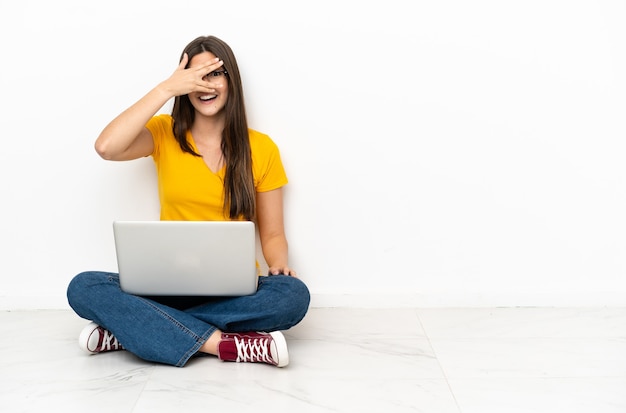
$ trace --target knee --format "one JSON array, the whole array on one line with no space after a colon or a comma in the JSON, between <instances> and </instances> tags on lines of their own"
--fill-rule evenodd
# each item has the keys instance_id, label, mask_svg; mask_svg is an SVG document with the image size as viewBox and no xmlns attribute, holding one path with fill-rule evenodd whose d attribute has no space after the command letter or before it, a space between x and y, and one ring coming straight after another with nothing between
<instances>
[{"instance_id":1,"label":"knee","mask_svg":"<svg viewBox=\"0 0 626 413\"><path fill-rule=\"evenodd\" d=\"M310 292L308 288L304 282L298 278L290 277L292 281L292 285L291 285L293 297L298 297L301 304L304 309L308 309L310 302Z\"/></svg>"},{"instance_id":2,"label":"knee","mask_svg":"<svg viewBox=\"0 0 626 413\"><path fill-rule=\"evenodd\" d=\"M291 323L295 325L302 320L308 311L310 303L310 293L308 288L302 280L289 276L271 276L271 278L278 277L275 280L279 286L283 295L282 306L281 312L284 314L290 314L292 318Z\"/></svg>"},{"instance_id":3,"label":"knee","mask_svg":"<svg viewBox=\"0 0 626 413\"><path fill-rule=\"evenodd\" d=\"M85 303L89 303L94 298L93 295L98 293L97 290L102 286L110 283L117 274L104 272L90 271L80 273L71 280L67 288L67 298L71 307L75 308Z\"/></svg>"},{"instance_id":4,"label":"knee","mask_svg":"<svg viewBox=\"0 0 626 413\"><path fill-rule=\"evenodd\" d=\"M70 282L68 286L68 294L72 294L84 291L98 284L102 279L105 273L89 271L77 274Z\"/></svg>"},{"instance_id":5,"label":"knee","mask_svg":"<svg viewBox=\"0 0 626 413\"><path fill-rule=\"evenodd\" d=\"M299 315L296 323L299 323L304 317L308 311L310 304L311 297L310 296L310 292L308 288L304 282L299 279L291 277L295 280L294 286L295 288L295 294L300 298L299 311Z\"/></svg>"}]
</instances>

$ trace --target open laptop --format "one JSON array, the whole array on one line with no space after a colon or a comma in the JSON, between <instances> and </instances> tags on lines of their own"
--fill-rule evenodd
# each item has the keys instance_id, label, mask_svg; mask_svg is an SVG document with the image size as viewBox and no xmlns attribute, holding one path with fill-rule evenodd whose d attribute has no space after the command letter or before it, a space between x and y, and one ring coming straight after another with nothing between
<instances>
[{"instance_id":1,"label":"open laptop","mask_svg":"<svg viewBox=\"0 0 626 413\"><path fill-rule=\"evenodd\" d=\"M254 223L249 221L114 221L113 225L116 253L121 286L122 290L135 295L158 296L237 296L248 295L256 292L258 280L255 249L256 244Z\"/></svg>"}]
</instances>

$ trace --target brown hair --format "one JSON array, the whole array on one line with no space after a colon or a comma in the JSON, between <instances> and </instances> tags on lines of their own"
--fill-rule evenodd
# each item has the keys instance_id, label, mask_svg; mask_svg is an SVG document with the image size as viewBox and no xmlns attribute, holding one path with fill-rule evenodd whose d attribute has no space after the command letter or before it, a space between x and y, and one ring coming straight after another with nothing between
<instances>
[{"instance_id":1,"label":"brown hair","mask_svg":"<svg viewBox=\"0 0 626 413\"><path fill-rule=\"evenodd\" d=\"M205 52L210 52L223 61L223 67L229 74L224 76L229 88L228 99L225 106L225 124L223 132L221 147L226 166L226 170L224 182L224 212L228 211L228 217L232 219L238 219L242 217L247 220L254 220L256 212L256 196L252 172L252 161L247 120L244 102L242 81L236 59L230 47L223 41L213 36L201 36L189 43L181 54L181 60L186 52L190 61L195 55ZM173 133L182 150L197 156L201 156L194 151L187 139L187 132L193 124L195 117L195 110L186 94L175 98L172 111L173 123Z\"/></svg>"}]
</instances>

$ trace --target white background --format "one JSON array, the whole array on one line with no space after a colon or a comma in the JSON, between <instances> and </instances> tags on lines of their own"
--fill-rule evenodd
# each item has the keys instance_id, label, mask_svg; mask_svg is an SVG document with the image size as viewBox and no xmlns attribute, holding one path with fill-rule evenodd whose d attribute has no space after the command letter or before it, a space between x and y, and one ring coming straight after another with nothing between
<instances>
[{"instance_id":1,"label":"white background","mask_svg":"<svg viewBox=\"0 0 626 413\"><path fill-rule=\"evenodd\" d=\"M0 41L3 58L0 80L1 265L0 308L65 308L65 286L76 273L86 270L116 270L111 224L113 219L157 219L159 214L152 158L125 163L103 162L93 150L93 142L106 123L174 71L184 45L199 35L215 34L231 45L243 72L250 126L270 135L279 145L290 181L286 189L286 222L292 262L314 294L314 305L514 306L521 305L614 305L626 303L626 165L624 161L626 96L626 2L586 0L495 1L360 1L322 0L306 3L287 1L110 1L106 2L23 0L0 4Z\"/></svg>"}]
</instances>

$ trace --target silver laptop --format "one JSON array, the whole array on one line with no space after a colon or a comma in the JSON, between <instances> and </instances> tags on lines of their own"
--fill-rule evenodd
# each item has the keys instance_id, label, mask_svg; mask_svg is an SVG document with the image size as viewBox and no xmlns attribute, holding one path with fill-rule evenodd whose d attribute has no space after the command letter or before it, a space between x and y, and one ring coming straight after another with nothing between
<instances>
[{"instance_id":1,"label":"silver laptop","mask_svg":"<svg viewBox=\"0 0 626 413\"><path fill-rule=\"evenodd\" d=\"M113 226L118 268L122 290L135 295L170 296L237 296L248 295L256 292L258 280L255 249L256 244L254 223L249 221L114 221Z\"/></svg>"}]
</instances>

